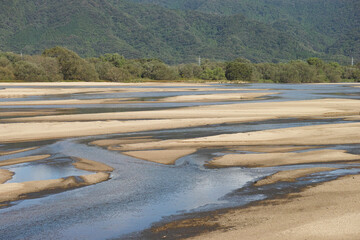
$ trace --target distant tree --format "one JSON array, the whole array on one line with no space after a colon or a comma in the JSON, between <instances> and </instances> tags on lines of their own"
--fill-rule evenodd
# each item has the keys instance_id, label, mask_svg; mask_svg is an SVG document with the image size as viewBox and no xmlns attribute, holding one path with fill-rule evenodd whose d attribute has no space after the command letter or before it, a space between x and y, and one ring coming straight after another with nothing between
<instances>
[{"instance_id":1,"label":"distant tree","mask_svg":"<svg viewBox=\"0 0 360 240\"><path fill-rule=\"evenodd\" d=\"M179 68L179 73L180 77L188 79L197 78L199 78L203 70L202 69L199 65L195 64L187 64L183 65L180 65Z\"/></svg>"},{"instance_id":2,"label":"distant tree","mask_svg":"<svg viewBox=\"0 0 360 240\"><path fill-rule=\"evenodd\" d=\"M89 62L83 59L74 52L65 48L57 46L53 48L45 50L42 55L48 57L52 57L57 59L59 63L61 72L63 75L65 80L76 80L91 81L98 80L98 76L94 66Z\"/></svg>"},{"instance_id":3,"label":"distant tree","mask_svg":"<svg viewBox=\"0 0 360 240\"><path fill-rule=\"evenodd\" d=\"M105 62L108 62L112 64L116 67L122 67L126 62L126 58L125 60L124 56L117 54L119 53L112 54L108 53L100 57L100 61L101 60Z\"/></svg>"},{"instance_id":4,"label":"distant tree","mask_svg":"<svg viewBox=\"0 0 360 240\"><path fill-rule=\"evenodd\" d=\"M238 62L231 62L226 65L226 69L225 73L226 79L230 80L234 80L251 81L252 77L253 69L250 64L246 63Z\"/></svg>"},{"instance_id":5,"label":"distant tree","mask_svg":"<svg viewBox=\"0 0 360 240\"><path fill-rule=\"evenodd\" d=\"M323 66L324 64L324 63L321 59L314 57L312 58L308 58L307 61L308 64L314 66L318 67L318 68Z\"/></svg>"},{"instance_id":6,"label":"distant tree","mask_svg":"<svg viewBox=\"0 0 360 240\"><path fill-rule=\"evenodd\" d=\"M0 80L15 80L15 78L12 67L4 67L0 66Z\"/></svg>"},{"instance_id":7,"label":"distant tree","mask_svg":"<svg viewBox=\"0 0 360 240\"><path fill-rule=\"evenodd\" d=\"M156 80L174 80L178 78L178 74L175 69L170 67L163 63L158 61L152 61L148 62L145 62L143 66L144 67L144 71L142 75L142 78L148 78Z\"/></svg>"}]
</instances>

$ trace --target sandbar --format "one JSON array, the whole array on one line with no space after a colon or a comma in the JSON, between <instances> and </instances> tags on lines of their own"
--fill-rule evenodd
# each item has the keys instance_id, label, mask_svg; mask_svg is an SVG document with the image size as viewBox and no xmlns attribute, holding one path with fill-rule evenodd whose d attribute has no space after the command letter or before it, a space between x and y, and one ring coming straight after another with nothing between
<instances>
[{"instance_id":1,"label":"sandbar","mask_svg":"<svg viewBox=\"0 0 360 240\"><path fill-rule=\"evenodd\" d=\"M305 150L312 149L315 147L313 146L279 146L273 145L275 146L241 146L228 148L231 150L241 151L260 152L265 153L284 152L289 152Z\"/></svg>"},{"instance_id":2,"label":"sandbar","mask_svg":"<svg viewBox=\"0 0 360 240\"><path fill-rule=\"evenodd\" d=\"M111 99L77 99L57 100L46 100L26 101L14 101L0 102L0 106L22 106L41 105L78 105L85 104L83 105L90 104L115 104L124 103L124 101L133 100L133 98L113 98Z\"/></svg>"},{"instance_id":3,"label":"sandbar","mask_svg":"<svg viewBox=\"0 0 360 240\"><path fill-rule=\"evenodd\" d=\"M297 127L276 129L232 134L224 134L206 137L187 139L177 139L146 143L128 144L121 145L122 150L141 150L163 148L177 148L196 147L239 146L265 146L280 145L289 146L287 145L304 146L314 145L316 146L323 145L346 144L360 144L360 123L343 123L341 124L326 124L310 126Z\"/></svg>"},{"instance_id":4,"label":"sandbar","mask_svg":"<svg viewBox=\"0 0 360 240\"><path fill-rule=\"evenodd\" d=\"M187 119L191 118L195 121L204 118L222 118L257 119L262 120L286 118L333 118L357 116L360 112L360 100L346 99L319 99L315 100L294 101L278 102L244 103L189 107L182 108L160 110L108 113L84 114L74 114L51 116L28 117L20 118L16 118L16 121L28 122L37 121L86 121L115 120L134 119L132 120L153 119ZM11 119L5 119L1 122L11 122Z\"/></svg>"},{"instance_id":5,"label":"sandbar","mask_svg":"<svg viewBox=\"0 0 360 240\"><path fill-rule=\"evenodd\" d=\"M98 172L111 172L115 169L107 165L106 164L91 160L82 158L73 157L71 158L75 161L72 165L79 169L87 171Z\"/></svg>"},{"instance_id":6,"label":"sandbar","mask_svg":"<svg viewBox=\"0 0 360 240\"><path fill-rule=\"evenodd\" d=\"M25 97L34 96L55 95L69 94L82 93L95 93L112 92L117 90L115 88L115 90L111 88L6 88L4 89L0 89L0 98L14 98ZM2 84L0 83L0 85L4 85Z\"/></svg>"},{"instance_id":7,"label":"sandbar","mask_svg":"<svg viewBox=\"0 0 360 240\"><path fill-rule=\"evenodd\" d=\"M234 100L232 101L239 100L249 100L266 96L275 94L279 94L277 93L218 93L216 94L212 94L190 95L185 95L170 97L165 98L161 99L161 102L187 102L204 101L202 102L211 101L217 101Z\"/></svg>"},{"instance_id":8,"label":"sandbar","mask_svg":"<svg viewBox=\"0 0 360 240\"><path fill-rule=\"evenodd\" d=\"M6 160L0 161L0 166L6 166L18 164L30 162L42 160L47 158L51 156L52 155L46 154L44 155L39 155L23 157Z\"/></svg>"},{"instance_id":9,"label":"sandbar","mask_svg":"<svg viewBox=\"0 0 360 240\"><path fill-rule=\"evenodd\" d=\"M180 158L196 152L196 149L179 149L173 150L169 149L171 150L156 150L140 151L136 151L122 152L122 154L128 155L136 158L148 161L164 164L168 165L172 165L175 164L176 160Z\"/></svg>"},{"instance_id":10,"label":"sandbar","mask_svg":"<svg viewBox=\"0 0 360 240\"><path fill-rule=\"evenodd\" d=\"M334 162L351 161L360 160L360 155L350 154L343 150L323 149L325 150L317 150L305 152L296 153L292 152L288 153L273 153L251 154L229 154L216 158L212 160L208 163L209 166L218 167L229 167L233 166L252 167L269 167L286 165L303 164L327 162Z\"/></svg>"},{"instance_id":11,"label":"sandbar","mask_svg":"<svg viewBox=\"0 0 360 240\"><path fill-rule=\"evenodd\" d=\"M335 170L336 168L321 167L318 167L314 168L310 168L300 169L281 171L276 173L258 181L254 183L254 186L260 186L272 184L276 183L281 181L292 182L296 181L296 179L302 177L315 173Z\"/></svg>"},{"instance_id":12,"label":"sandbar","mask_svg":"<svg viewBox=\"0 0 360 240\"><path fill-rule=\"evenodd\" d=\"M0 151L0 156L6 155L10 155L23 152L34 150L39 148L37 147L31 147L29 148L21 149L9 151Z\"/></svg>"},{"instance_id":13,"label":"sandbar","mask_svg":"<svg viewBox=\"0 0 360 240\"><path fill-rule=\"evenodd\" d=\"M0 203L5 202L14 201L26 198L28 194L33 193L39 193L47 191L53 191L58 192L74 188L86 186L102 182L108 180L111 173L99 172L93 174L76 177L69 177L57 179L49 180L32 181L20 183L6 183L0 185Z\"/></svg>"},{"instance_id":14,"label":"sandbar","mask_svg":"<svg viewBox=\"0 0 360 240\"><path fill-rule=\"evenodd\" d=\"M314 239L322 240L335 239L342 239L357 240L360 235L360 175L354 176L347 176L337 180L306 188L303 192L290 194L283 198L263 201L258 204L249 207L231 210L224 214L218 215L210 221L221 225L220 230L200 235L190 239L204 239L208 240L215 239L239 239L239 235L244 240L264 239L271 240L286 240L291 239L295 240Z\"/></svg>"},{"instance_id":15,"label":"sandbar","mask_svg":"<svg viewBox=\"0 0 360 240\"><path fill-rule=\"evenodd\" d=\"M255 121L259 119L255 118L247 118L243 119L235 118L204 118L199 121L192 119L172 119L150 120L118 121L95 121L73 122L48 122L6 123L0 124L0 136L2 136L0 143L5 143L25 141L42 140L84 136L131 132L157 130L193 127L212 124L231 123L235 123L245 121Z\"/></svg>"},{"instance_id":16,"label":"sandbar","mask_svg":"<svg viewBox=\"0 0 360 240\"><path fill-rule=\"evenodd\" d=\"M89 143L91 145L101 146L102 147L116 145L122 144L137 143L145 142L158 141L157 139L153 139L150 137L127 137L129 138L113 139L106 139L96 140ZM115 150L117 149L112 149Z\"/></svg>"},{"instance_id":17,"label":"sandbar","mask_svg":"<svg viewBox=\"0 0 360 240\"><path fill-rule=\"evenodd\" d=\"M11 177L15 174L14 173L6 169L0 169L0 184L2 184L11 179L13 178Z\"/></svg>"}]
</instances>

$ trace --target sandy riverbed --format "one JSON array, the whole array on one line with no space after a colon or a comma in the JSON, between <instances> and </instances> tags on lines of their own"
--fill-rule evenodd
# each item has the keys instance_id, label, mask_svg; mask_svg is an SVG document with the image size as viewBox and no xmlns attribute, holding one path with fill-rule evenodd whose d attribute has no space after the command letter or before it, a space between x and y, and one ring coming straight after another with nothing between
<instances>
[{"instance_id":1,"label":"sandy riverbed","mask_svg":"<svg viewBox=\"0 0 360 240\"><path fill-rule=\"evenodd\" d=\"M291 118L302 119L332 119L343 118L347 120L359 121L360 100L348 99L318 99L301 101L247 103L179 108L175 109L147 111L24 117L2 119L0 126L0 144L84 136L181 128L220 124L250 122ZM90 144L102 147L143 160L169 165L175 163L177 159L193 153L202 148L218 147L225 150L216 157L206 162L211 168L240 166L245 167L271 167L283 165L340 162L347 163L360 160L360 155L350 153L340 149L322 149L341 144L360 144L360 123L356 122L341 123L276 129L184 139L161 140L150 137L132 137L116 139L103 139L90 142ZM227 232L219 231L200 236L199 239L238 239L238 235L245 239L287 239L337 239L344 236L352 239L359 234L360 207L357 201L360 197L359 176L349 177L307 189L299 194L290 194L287 198L264 201L260 204L243 209L234 210L210 220L222 229L227 229ZM12 178L13 173L4 169L0 169L0 202L14 201L25 198L34 193L60 192L68 189L86 186L108 180L113 169L111 166L84 158L72 158L74 167L96 173L74 177L18 183L3 183ZM165 83L134 84L82 83L40 83L26 84L18 84L35 88L7 89L0 90L0 97L11 97L79 93L141 92L184 91L225 91L217 88L202 88L210 85L186 84L176 84L179 88L174 89L158 88L176 85ZM273 93L250 93L224 93L170 97L159 100L163 102L212 101L256 99ZM316 167L278 172L257 182L254 186L262 186L283 181L293 182L298 178L314 173L333 170L333 168ZM119 103L119 99L81 100L65 100L10 102L2 102L3 105L25 105ZM51 155L37 155L1 161L0 166L5 166L45 159ZM19 153L23 150L1 151L0 155ZM46 88L40 89L35 86L74 87L57 89ZM134 86L134 88L119 89L111 89L111 86ZM6 116L17 116L16 111ZM109 88L95 88L98 86L109 86ZM135 88L139 86L147 86L150 88ZM79 88L84 85L94 88ZM199 223L205 224L200 218Z\"/></svg>"},{"instance_id":2,"label":"sandy riverbed","mask_svg":"<svg viewBox=\"0 0 360 240\"><path fill-rule=\"evenodd\" d=\"M227 231L220 230L192 238L193 239L239 239L239 235L244 240L262 239L273 240L285 240L292 239L296 240L313 239L323 240L334 239L358 239L360 232L360 197L360 175L344 177L338 180L324 183L315 187L310 187L299 193L293 193L284 198L264 201L259 204L242 209L232 210L222 215L218 216L212 222L220 225L220 229L227 229Z\"/></svg>"}]
</instances>

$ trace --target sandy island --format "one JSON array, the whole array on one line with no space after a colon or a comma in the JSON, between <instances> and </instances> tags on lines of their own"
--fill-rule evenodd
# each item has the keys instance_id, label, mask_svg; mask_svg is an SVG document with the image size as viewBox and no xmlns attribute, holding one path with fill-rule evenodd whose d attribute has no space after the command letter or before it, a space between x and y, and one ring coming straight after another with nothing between
<instances>
[{"instance_id":1,"label":"sandy island","mask_svg":"<svg viewBox=\"0 0 360 240\"><path fill-rule=\"evenodd\" d=\"M20 183L6 183L0 185L0 203L19 200L22 199L27 198L26 194L27 195L31 193L39 193L47 191L55 191L57 192L79 187L86 186L98 183L104 181L108 180L110 173L98 172L98 173L76 177L70 177L50 180L32 181Z\"/></svg>"},{"instance_id":2,"label":"sandy island","mask_svg":"<svg viewBox=\"0 0 360 240\"><path fill-rule=\"evenodd\" d=\"M326 149L324 150L319 150L297 153L273 153L251 154L228 154L214 159L209 162L208 165L214 167L227 167L231 166L254 167L269 167L285 165L303 164L320 163L325 162L327 163L332 162L336 162L351 161L360 160L360 155L350 154L343 150L338 150Z\"/></svg>"},{"instance_id":3,"label":"sandy island","mask_svg":"<svg viewBox=\"0 0 360 240\"><path fill-rule=\"evenodd\" d=\"M4 169L0 169L0 206L7 202L15 201L26 198L30 194L38 194L50 192L59 192L80 187L87 186L105 181L110 178L110 174L114 169L106 164L82 158L73 157L74 162L73 165L77 168L82 170L91 171L96 173L87 175L66 177L66 178L55 179L25 182L19 183L4 183L13 177L13 173ZM0 162L0 166L5 166L34 161L41 160L50 156L51 155L40 155L38 156L32 156L8 160L2 161Z\"/></svg>"},{"instance_id":4,"label":"sandy island","mask_svg":"<svg viewBox=\"0 0 360 240\"><path fill-rule=\"evenodd\" d=\"M175 164L176 160L180 158L196 152L196 149L178 149L174 150L157 150L141 151L137 151L121 152L124 154L140 159L158 163L169 165Z\"/></svg>"}]
</instances>

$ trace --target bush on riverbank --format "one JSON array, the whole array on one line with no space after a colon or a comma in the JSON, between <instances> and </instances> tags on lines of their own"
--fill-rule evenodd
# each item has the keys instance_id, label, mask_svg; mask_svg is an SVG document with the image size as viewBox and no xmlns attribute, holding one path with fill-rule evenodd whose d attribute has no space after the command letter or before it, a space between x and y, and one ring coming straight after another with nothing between
<instances>
[{"instance_id":1,"label":"bush on riverbank","mask_svg":"<svg viewBox=\"0 0 360 240\"><path fill-rule=\"evenodd\" d=\"M0 80L12 81L16 80L25 81L64 81L68 80L95 81L101 80L119 82L140 79L163 80L187 80L191 79L212 80L218 81L222 80L256 82L295 83L329 82L333 83L338 82L360 81L360 63L354 66L342 66L335 62L325 62L318 58L310 58L305 61L298 60L285 63L252 63L245 59L239 58L230 62L216 62L208 60L203 60L201 65L195 64L185 64L174 66L170 66L157 59L126 59L117 53L113 54L106 54L96 58L84 59L74 52L62 47L55 47L50 49L46 49L42 55L24 56L8 52L0 52Z\"/></svg>"}]
</instances>

